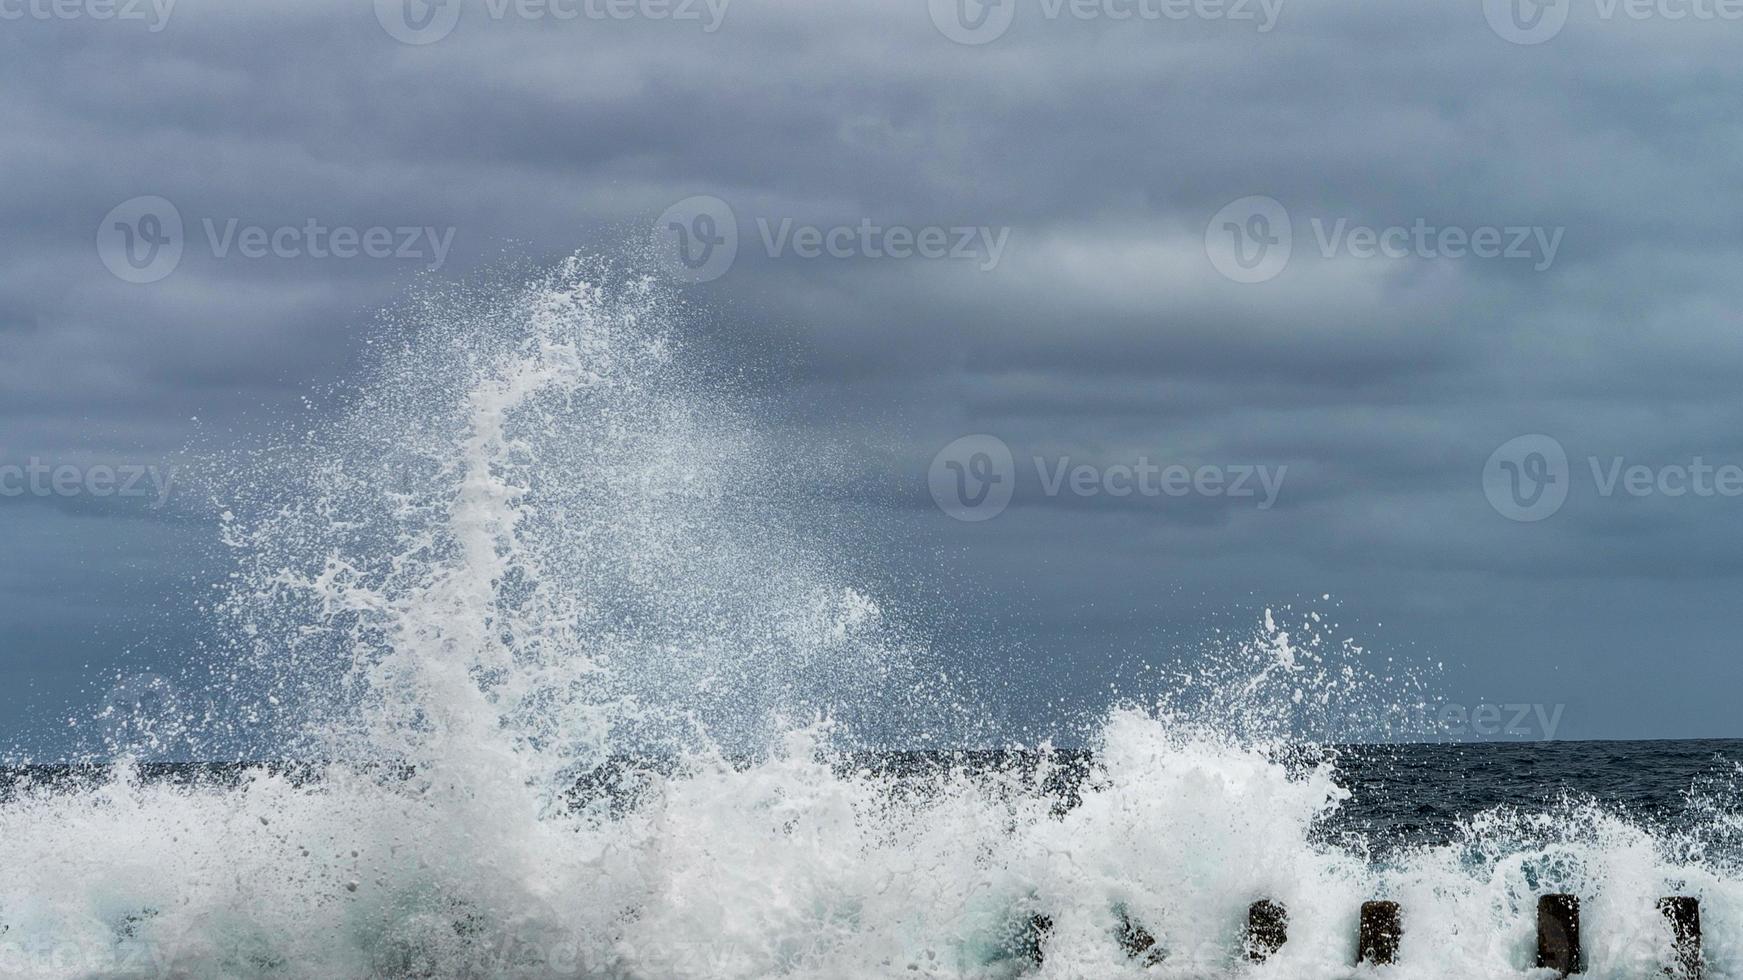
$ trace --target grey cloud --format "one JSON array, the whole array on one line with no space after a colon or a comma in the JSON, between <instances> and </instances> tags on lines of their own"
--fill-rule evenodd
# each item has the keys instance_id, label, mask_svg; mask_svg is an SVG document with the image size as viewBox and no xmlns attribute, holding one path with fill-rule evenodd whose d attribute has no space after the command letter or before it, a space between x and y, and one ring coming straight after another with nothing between
<instances>
[{"instance_id":1,"label":"grey cloud","mask_svg":"<svg viewBox=\"0 0 1743 980\"><path fill-rule=\"evenodd\" d=\"M1738 228L1735 27L1574 20L1553 43L1520 49L1488 30L1479 5L1292 4L1264 36L1224 24L1019 22L1005 39L972 49L940 37L920 3L735 2L715 34L667 23L493 23L471 4L451 37L423 48L393 42L364 3L242 4L182 0L162 33L94 23L0 23L0 222L0 458L163 458L192 446L221 455L320 417L300 396L356 377L379 309L430 278L414 263L220 259L193 247L169 279L142 287L110 277L94 249L98 222L117 203L142 193L169 197L188 221L443 226L456 232L442 280L636 239L667 205L695 193L728 200L751 237L755 219L1008 226L1010 246L990 273L956 262L772 258L748 246L726 277L691 291L706 316L691 353L743 379L784 439L853 461L816 481L887 532L870 546L898 583L930 571L965 582L960 618L1004 624L979 639L1056 684L1094 687L1122 659L1168 656L1162 641L1291 595L1340 595L1352 630L1449 664L1452 685L1489 685L1519 700L1589 702L1566 735L1725 733L1739 668L1724 656L1737 569L1731 501L1599 500L1578 492L1555 518L1527 528L1493 512L1479 483L1488 452L1519 433L1553 433L1576 458L1616 453L1658 465L1695 455L1743 460ZM1019 449L1114 462L1142 451L1290 466L1277 507L1258 515L1219 503L1026 498L985 528L958 527L931 507L924 481L930 456L956 435L995 432ZM192 512L150 521L77 501L0 506L12 567L0 581L0 617L19 636L59 638L0 657L0 673L43 678L39 701L77 701L62 657L107 657L127 629L95 611L140 593L80 567L125 526L205 532ZM1307 224L1314 217L1376 226L1526 224L1567 230L1550 269L1484 261L1321 258ZM1294 256L1274 281L1244 286L1219 277L1204 254L1205 225L1222 205L1252 193L1277 197L1296 219ZM1619 705L1653 624L1690 672L1630 711ZM185 609L157 629L195 635L202 625ZM1068 642L1081 671L1042 649ZM168 562L140 544L128 562ZM1616 683L1577 680L1582 664Z\"/></svg>"}]
</instances>

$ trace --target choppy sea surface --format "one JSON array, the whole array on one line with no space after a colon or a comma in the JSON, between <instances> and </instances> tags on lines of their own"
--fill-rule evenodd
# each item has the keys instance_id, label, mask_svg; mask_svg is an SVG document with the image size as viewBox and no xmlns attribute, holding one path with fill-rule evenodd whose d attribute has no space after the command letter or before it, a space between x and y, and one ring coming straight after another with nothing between
<instances>
[{"instance_id":1,"label":"choppy sea surface","mask_svg":"<svg viewBox=\"0 0 1743 980\"><path fill-rule=\"evenodd\" d=\"M871 588L848 574L849 516L824 520L805 492L832 460L792 450L772 417L684 346L685 324L706 315L630 261L580 257L520 279L441 287L385 317L370 370L354 386L310 397L322 410L204 479L228 573L197 597L217 640L185 654L186 672L117 689L69 731L93 739L85 765L33 766L15 751L0 783L0 978L586 978L648 980L1336 977L1377 975L1354 965L1358 908L1369 898L1398 901L1405 931L1392 978L1530 978L1538 896L1579 896L1588 977L1656 979L1674 958L1660 897L1699 898L1709 978L1743 976L1743 823L1737 742L1551 743L1363 747L1364 719L1398 718L1434 701L1433 675L1366 646L1321 602L1281 602L1193 650L1166 650L1073 732L1083 751L1011 744L981 720L1001 716L1000 691L1047 681L999 676L997 651L940 650L898 582ZM1261 965L1245 956L1245 915L1259 898L1288 908L1288 941ZM296 759L295 764L167 764L176 759Z\"/></svg>"},{"instance_id":2,"label":"choppy sea surface","mask_svg":"<svg viewBox=\"0 0 1743 980\"><path fill-rule=\"evenodd\" d=\"M1563 800L1586 800L1647 825L1693 827L1710 815L1701 792L1730 784L1743 760L1743 739L1663 741L1555 741L1363 746L1346 749L1339 762L1339 780L1352 794L1325 826L1329 832L1358 833L1397 845L1448 844L1460 839L1461 828L1479 814L1504 808L1519 810L1541 809Z\"/></svg>"},{"instance_id":3,"label":"choppy sea surface","mask_svg":"<svg viewBox=\"0 0 1743 980\"><path fill-rule=\"evenodd\" d=\"M1524 741L1380 744L1317 747L1308 753L1334 762L1336 783L1350 794L1318 826L1318 836L1325 841L1360 841L1384 851L1451 845L1465 838L1471 819L1492 811L1540 809L1578 800L1663 830L1693 829L1711 814L1701 790L1731 785L1743 766L1743 739L1698 740ZM944 772L995 777L1013 772L1032 774L1046 766L1044 783L1034 787L1064 809L1079 803L1081 786L1096 772L1095 756L1085 751L965 750L862 752L823 757L838 773L878 772L909 792ZM159 763L136 763L132 769L140 781L193 788L235 788L264 771L306 784L320 779L324 766L301 763ZM679 767L676 761L615 758L579 780L567 796L577 809L602 802L620 813L635 805L645 778L669 778ZM87 763L0 767L0 803L30 789L91 792L116 776L112 765ZM411 780L413 771L386 772L382 778Z\"/></svg>"}]
</instances>

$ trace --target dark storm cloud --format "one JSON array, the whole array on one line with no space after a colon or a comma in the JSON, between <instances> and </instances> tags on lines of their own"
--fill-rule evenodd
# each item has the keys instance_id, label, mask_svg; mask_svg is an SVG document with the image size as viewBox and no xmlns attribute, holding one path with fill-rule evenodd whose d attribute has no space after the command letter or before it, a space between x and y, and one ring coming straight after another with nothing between
<instances>
[{"instance_id":1,"label":"dark storm cloud","mask_svg":"<svg viewBox=\"0 0 1743 980\"><path fill-rule=\"evenodd\" d=\"M692 291L714 315L697 342L710 359L743 365L796 453L830 451L854 464L817 480L872 509L889 565L967 582L959 620L1004 624L981 638L1050 685L1093 691L1115 660L1166 657L1149 643L1297 596L1338 595L1351 632L1448 665L1449 685L1515 701L1571 702L1565 735L1729 734L1735 538L1743 498L1600 495L1587 458L1650 465L1742 461L1743 258L1738 23L1598 18L1585 3L1547 44L1512 45L1491 29L1477 0L1416 4L1284 3L1272 30L1218 20L1049 20L1023 1L1007 35L980 47L946 40L921 2L730 2L717 31L670 20L492 18L484 0L467 3L452 34L424 47L395 42L368 3L252 4L179 0L164 25L26 16L0 21L0 222L0 463L169 460L191 443L248 443L300 414L305 392L355 375L375 311L427 278L461 277L508 256L550 257L640 237L664 208L697 193L727 201L739 221L740 254L727 274ZM14 634L0 671L40 679L65 655L108 658L130 610L186 607L176 574L117 581L99 570L151 564L150 533L198 511L191 500L170 519L81 500L0 500L8 557L0 614ZM1225 498L1046 494L1029 463L1036 456L1106 468L1146 459L1289 467L1275 506L1263 511ZM762 236L781 225L971 227L1009 236L992 269L971 261L770 255ZM451 230L444 259L219 256L205 224ZM983 524L956 524L933 507L925 478L934 453L960 435L1000 436L1028 472L1009 511ZM1320 240L1349 226L1560 229L1554 260L1360 256ZM1539 524L1508 521L1484 497L1484 461L1507 439L1541 431L1566 446L1573 489L1563 510ZM123 283L99 259L97 229L112 208L142 194L168 198L186 223L186 255L162 282ZM1294 223L1291 260L1269 281L1246 285L1221 276L1206 255L1206 226L1222 206L1251 194L1276 198Z\"/></svg>"}]
</instances>

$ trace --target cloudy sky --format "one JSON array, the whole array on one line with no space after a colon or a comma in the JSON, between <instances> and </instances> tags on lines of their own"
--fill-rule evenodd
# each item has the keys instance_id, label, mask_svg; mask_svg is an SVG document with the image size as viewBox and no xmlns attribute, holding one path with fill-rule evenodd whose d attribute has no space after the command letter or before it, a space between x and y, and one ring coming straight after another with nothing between
<instances>
[{"instance_id":1,"label":"cloudy sky","mask_svg":"<svg viewBox=\"0 0 1743 980\"><path fill-rule=\"evenodd\" d=\"M304 397L357 375L375 313L436 278L655 238L708 318L694 355L737 366L767 390L769 430L853 460L886 601L949 598L940 644L974 649L1024 685L1037 719L1055 699L1094 703L1136 663L1173 659L1218 628L1247 628L1269 607L1320 608L1377 657L1446 665L1437 695L1453 702L1561 706L1560 738L1741 736L1735 708L1743 466L1743 255L1741 10L1711 0L1363 3L1346 0L960 0L632 0L308 2L0 0L0 709L0 737L54 755L116 677L173 671L201 637L216 508L161 482L195 444L248 442L305 414Z\"/></svg>"}]
</instances>

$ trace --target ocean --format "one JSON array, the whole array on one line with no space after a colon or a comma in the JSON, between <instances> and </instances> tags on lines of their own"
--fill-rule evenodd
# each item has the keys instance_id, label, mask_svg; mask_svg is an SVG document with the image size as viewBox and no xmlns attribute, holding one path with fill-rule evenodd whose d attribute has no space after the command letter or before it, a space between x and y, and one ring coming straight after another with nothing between
<instances>
[{"instance_id":1,"label":"ocean","mask_svg":"<svg viewBox=\"0 0 1743 980\"><path fill-rule=\"evenodd\" d=\"M572 787L561 808L536 817L488 807L471 827L445 788L409 769L180 763L7 768L0 810L8 852L0 969L6 977L342 976L347 977L1332 977L1372 975L1355 966L1358 908L1371 898L1399 901L1404 928L1392 976L1533 976L1535 896L1568 890L1582 897L1588 976L1657 978L1672 960L1671 933L1653 904L1665 894L1690 894L1702 900L1706 976L1732 976L1741 911L1736 782L1743 741L1571 742L1365 746L1267 752L1174 740L1127 716L1107 759L1088 752L830 753L807 741L766 759L612 760ZM1263 897L1290 910L1288 941L1262 966L1244 959L1245 907ZM1122 939L1136 921L1152 943L1136 955Z\"/></svg>"},{"instance_id":2,"label":"ocean","mask_svg":"<svg viewBox=\"0 0 1743 980\"><path fill-rule=\"evenodd\" d=\"M1317 827L1321 841L1353 840L1387 853L1425 846L1448 846L1463 839L1472 819L1491 810L1536 811L1568 801L1583 801L1662 832L1694 829L1711 816L1706 797L1743 773L1743 739L1665 741L1519 741L1446 744L1380 744L1318 747L1311 754L1333 760L1336 783L1350 794ZM896 785L921 786L941 773L956 771L987 775L1015 771L1033 774L1047 762L1050 781L1036 789L1067 809L1081 801L1081 787L1096 766L1093 752L1062 750L1046 755L1031 751L962 750L862 752L824 758L843 778L861 770L882 774ZM318 783L323 766L292 762L224 763L135 763L133 772L141 783L209 789L234 789L263 772L304 784ZM614 758L579 780L566 798L579 810L604 802L613 813L623 813L636 803L634 774L651 773L667 779L680 768L677 761ZM0 767L0 804L32 789L69 794L91 793L115 778L113 766L86 763ZM383 778L409 781L416 773L397 769ZM745 758L735 764L743 769L757 764Z\"/></svg>"},{"instance_id":3,"label":"ocean","mask_svg":"<svg viewBox=\"0 0 1743 980\"><path fill-rule=\"evenodd\" d=\"M521 281L441 289L387 318L377 364L356 389L330 393L320 420L235 459L206 486L230 571L199 601L217 638L175 676L119 685L100 710L70 726L96 742L74 765L10 765L0 795L0 978L592 978L624 980L1143 978L1533 978L1540 898L1564 894L1579 901L1584 971L1593 978L1656 978L1679 959L1661 898L1698 899L1706 977L1743 976L1743 809L1738 806L1739 742L1349 745L1361 731L1434 701L1432 671L1405 668L1342 633L1313 602L1280 604L1198 650L1158 651L1153 670L1083 718L1072 749L1013 743L990 723L989 684L931 644L925 624L845 573L835 529L809 519L802 476L828 462L787 452L755 409L684 355L678 326L695 313L650 275L581 256ZM1367 901L1396 902L1402 928L1395 964L1357 966L1360 912ZM1287 922L1260 963L1247 922L1257 901ZM165 759L293 759L264 766Z\"/></svg>"}]
</instances>

